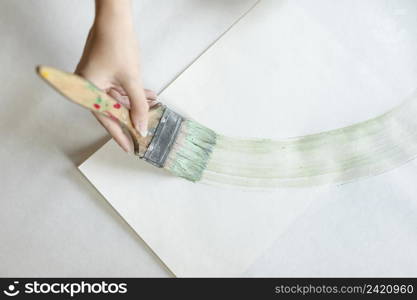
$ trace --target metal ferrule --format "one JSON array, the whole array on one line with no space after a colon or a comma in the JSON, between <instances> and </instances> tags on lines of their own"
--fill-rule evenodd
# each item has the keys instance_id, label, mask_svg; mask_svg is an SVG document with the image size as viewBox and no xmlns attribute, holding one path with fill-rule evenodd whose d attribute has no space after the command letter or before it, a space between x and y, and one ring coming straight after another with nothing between
<instances>
[{"instance_id":1,"label":"metal ferrule","mask_svg":"<svg viewBox=\"0 0 417 300\"><path fill-rule=\"evenodd\" d=\"M183 120L183 117L166 107L162 115L158 125L155 130L153 137L142 159L150 163L155 166L159 167L163 167L173 144L177 136Z\"/></svg>"}]
</instances>

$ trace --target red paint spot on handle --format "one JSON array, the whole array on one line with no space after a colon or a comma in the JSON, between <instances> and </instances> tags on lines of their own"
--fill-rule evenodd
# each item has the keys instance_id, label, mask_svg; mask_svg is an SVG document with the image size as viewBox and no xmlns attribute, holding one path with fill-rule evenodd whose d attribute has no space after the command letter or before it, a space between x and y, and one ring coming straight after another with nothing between
<instances>
[{"instance_id":1,"label":"red paint spot on handle","mask_svg":"<svg viewBox=\"0 0 417 300\"><path fill-rule=\"evenodd\" d=\"M100 105L95 103L93 106L95 107L93 108L100 109Z\"/></svg>"},{"instance_id":2,"label":"red paint spot on handle","mask_svg":"<svg viewBox=\"0 0 417 300\"><path fill-rule=\"evenodd\" d=\"M117 103L112 106L117 109L118 109L122 106L118 103Z\"/></svg>"}]
</instances>

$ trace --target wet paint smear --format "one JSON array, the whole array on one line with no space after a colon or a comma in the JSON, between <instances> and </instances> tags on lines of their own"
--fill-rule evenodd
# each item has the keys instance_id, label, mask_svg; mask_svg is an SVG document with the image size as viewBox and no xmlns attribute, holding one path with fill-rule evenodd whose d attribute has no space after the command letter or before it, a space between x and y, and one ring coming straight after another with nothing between
<instances>
[{"instance_id":1,"label":"wet paint smear","mask_svg":"<svg viewBox=\"0 0 417 300\"><path fill-rule=\"evenodd\" d=\"M213 184L253 187L295 187L310 186L345 182L382 173L393 169L417 157L417 96L413 97L397 107L386 113L373 119L350 126L316 134L280 140L256 139L240 139L217 135L216 144L201 178L202 182Z\"/></svg>"}]
</instances>

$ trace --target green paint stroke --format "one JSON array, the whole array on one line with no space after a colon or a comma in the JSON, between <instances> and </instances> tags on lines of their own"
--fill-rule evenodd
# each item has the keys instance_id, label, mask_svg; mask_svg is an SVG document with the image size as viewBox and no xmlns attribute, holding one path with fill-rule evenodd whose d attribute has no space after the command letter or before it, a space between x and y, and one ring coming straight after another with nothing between
<instances>
[{"instance_id":1,"label":"green paint stroke","mask_svg":"<svg viewBox=\"0 0 417 300\"><path fill-rule=\"evenodd\" d=\"M216 143L217 136L215 132L191 120L185 120L181 126L180 133L179 133L167 159L166 168L176 176L182 177L193 182L201 180L202 175L207 166L211 154Z\"/></svg>"},{"instance_id":2,"label":"green paint stroke","mask_svg":"<svg viewBox=\"0 0 417 300\"><path fill-rule=\"evenodd\" d=\"M239 139L218 135L202 126L195 130L187 126L175 149L167 168L176 175L195 181L200 181L224 185L234 185L252 187L292 187L309 186L345 182L364 177L376 175L393 169L417 157L417 98L413 97L387 113L370 120L346 127L316 134L281 140L255 139Z\"/></svg>"}]
</instances>

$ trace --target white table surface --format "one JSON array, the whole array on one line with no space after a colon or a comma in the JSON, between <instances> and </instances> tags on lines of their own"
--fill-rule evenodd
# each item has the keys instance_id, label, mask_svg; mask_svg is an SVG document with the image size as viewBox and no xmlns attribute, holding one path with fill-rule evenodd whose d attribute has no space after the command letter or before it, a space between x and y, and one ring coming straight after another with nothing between
<instances>
[{"instance_id":1,"label":"white table surface","mask_svg":"<svg viewBox=\"0 0 417 300\"><path fill-rule=\"evenodd\" d=\"M104 130L83 110L65 101L35 76L34 65L42 63L73 71L80 55L93 15L93 0L0 0L1 67L0 154L1 179L0 184L0 276L172 276L152 252L77 170L77 166L108 140ZM416 202L412 192L413 177L409 176L405 182L399 175L397 182L387 181L390 191L377 201L362 201L361 191L366 191L371 181L363 181L359 190L346 193L344 200L338 203L326 202L310 212L275 243L247 272L252 276L289 276L378 274L382 276L415 275L415 216ZM135 0L135 11L138 33L141 40L145 86L159 91L169 83L243 13L256 1L254 0ZM375 18L365 18L370 28L377 23L371 35L377 37L380 43L394 45L378 55L353 47L348 49L374 66L380 66L377 59L382 55L388 58L385 62L392 72L386 73L383 67L379 71L389 78L393 93L385 96L394 101L415 87L416 71L415 62L416 37L415 14L417 2L410 0L393 1L385 0L352 0L351 6L363 15L371 11ZM336 31L356 19L342 13L329 14L332 0L322 0L320 5L311 4L305 9L323 12L319 22L326 26L334 24ZM354 254L349 260L341 260L336 254L330 258L324 254L328 239L334 241L334 250L338 247ZM356 242L366 246L370 237L383 233L388 227L393 234L378 243L368 245L363 252L357 251ZM373 258L376 251L381 255L399 258L394 268L386 269ZM353 46L358 37L352 25L352 30L336 37ZM358 227L368 228L362 236L349 239L349 232ZM331 273L320 273L323 268L310 267L325 264L330 271L336 263L340 267ZM400 202L394 204L392 200L399 192L411 193ZM363 207L363 214L357 214L353 207ZM331 216L332 226L328 225L323 216ZM365 31L361 36L364 43L369 39ZM308 230L309 234L304 239L299 237ZM404 249L398 246L406 243L411 246ZM275 253L284 253L279 260ZM388 14L390 18L378 18ZM397 170L389 175L396 176ZM374 212L371 216L365 212Z\"/></svg>"},{"instance_id":2,"label":"white table surface","mask_svg":"<svg viewBox=\"0 0 417 300\"><path fill-rule=\"evenodd\" d=\"M0 276L116 276L142 276L161 277L172 276L135 233L83 177L76 167L108 140L104 130L83 110L65 101L36 77L34 67L38 64L52 65L69 71L74 69L82 50L83 44L93 17L93 0L80 0L1 0L0 5L0 31L2 50L0 54L1 107L0 112L0 164L1 170L0 191ZM144 79L147 87L159 91L170 82L183 70L241 15L254 4L255 0L136 0L135 5L136 25L141 42Z\"/></svg>"}]
</instances>

